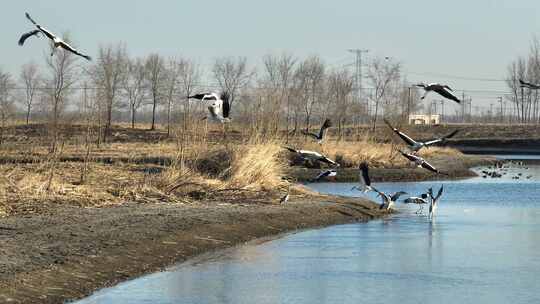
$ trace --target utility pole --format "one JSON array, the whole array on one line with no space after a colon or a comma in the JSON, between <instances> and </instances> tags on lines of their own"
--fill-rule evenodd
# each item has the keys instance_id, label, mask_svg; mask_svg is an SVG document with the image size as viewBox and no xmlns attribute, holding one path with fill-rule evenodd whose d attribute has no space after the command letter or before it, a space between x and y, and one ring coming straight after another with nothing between
<instances>
[{"instance_id":1,"label":"utility pole","mask_svg":"<svg viewBox=\"0 0 540 304\"><path fill-rule=\"evenodd\" d=\"M411 101L412 97L411 92L412 89L409 85L408 89L408 93L407 106L407 124L409 124L410 118L410 113Z\"/></svg>"},{"instance_id":2,"label":"utility pole","mask_svg":"<svg viewBox=\"0 0 540 304\"><path fill-rule=\"evenodd\" d=\"M444 118L444 100L441 100L439 101L441 105L441 119L440 117L441 124L443 122Z\"/></svg>"},{"instance_id":3,"label":"utility pole","mask_svg":"<svg viewBox=\"0 0 540 304\"><path fill-rule=\"evenodd\" d=\"M355 73L354 73L356 96L358 104L362 101L362 54L370 51L366 49L349 49L348 52L355 54ZM367 116L369 116L369 103L367 99L366 100L366 106Z\"/></svg>"},{"instance_id":4,"label":"utility pole","mask_svg":"<svg viewBox=\"0 0 540 304\"><path fill-rule=\"evenodd\" d=\"M501 119L500 122L503 123L504 123L504 114L503 103L503 99L502 97L498 97L498 101L500 104L500 115Z\"/></svg>"},{"instance_id":5,"label":"utility pole","mask_svg":"<svg viewBox=\"0 0 540 304\"><path fill-rule=\"evenodd\" d=\"M466 106L465 93L466 92L462 91L462 100L461 98L462 102L462 123L465 123L465 116Z\"/></svg>"}]
</instances>

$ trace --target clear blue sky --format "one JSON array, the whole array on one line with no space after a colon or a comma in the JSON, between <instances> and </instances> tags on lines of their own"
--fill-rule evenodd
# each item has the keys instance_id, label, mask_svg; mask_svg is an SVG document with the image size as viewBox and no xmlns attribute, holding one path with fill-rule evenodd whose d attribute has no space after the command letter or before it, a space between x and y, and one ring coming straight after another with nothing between
<instances>
[{"instance_id":1,"label":"clear blue sky","mask_svg":"<svg viewBox=\"0 0 540 304\"><path fill-rule=\"evenodd\" d=\"M426 1L422 0L398 1L386 1L336 0L332 1L290 0L256 1L252 0L203 1L141 0L130 1L98 0L88 1L60 0L51 1L29 0L4 2L0 22L3 39L1 68L17 75L20 65L31 60L42 63L45 46L44 41L32 41L21 48L16 43L21 33L33 28L23 15L27 11L38 21L57 34L69 30L78 47L93 56L100 44L124 42L132 56L145 55L151 52L158 52L166 56L179 55L190 57L204 64L209 64L216 56L229 55L247 56L252 65L259 65L261 56L270 52L287 51L301 57L318 53L327 63L338 66L352 62L354 57L345 50L352 48L370 49L367 57L377 55L389 56L403 63L405 71L423 74L409 74L410 81L446 82L456 89L479 90L507 90L503 82L484 82L425 75L425 73L445 74L477 78L503 78L508 63L518 55L526 53L532 36L540 33L540 3L536 0L503 1L483 0ZM489 104L495 94L478 92L471 95L484 104Z\"/></svg>"}]
</instances>

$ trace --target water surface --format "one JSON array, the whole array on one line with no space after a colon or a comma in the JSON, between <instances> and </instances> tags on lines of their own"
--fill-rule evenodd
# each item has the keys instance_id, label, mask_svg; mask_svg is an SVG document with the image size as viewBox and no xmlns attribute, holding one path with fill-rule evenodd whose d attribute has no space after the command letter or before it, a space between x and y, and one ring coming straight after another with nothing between
<instances>
[{"instance_id":1,"label":"water surface","mask_svg":"<svg viewBox=\"0 0 540 304\"><path fill-rule=\"evenodd\" d=\"M415 207L398 204L399 214L387 219L302 232L260 244L253 244L205 256L172 268L168 271L155 274L121 284L113 288L105 289L77 303L270 303L483 303L540 303L540 197L539 167L533 167L522 172L535 176L531 180L493 179L475 178L467 180L447 182L381 183L376 186L385 192L402 190L415 195L430 187L446 186L436 219L432 223L425 217L414 214ZM322 192L356 196L362 195L350 190L353 184L320 183L311 186Z\"/></svg>"}]
</instances>

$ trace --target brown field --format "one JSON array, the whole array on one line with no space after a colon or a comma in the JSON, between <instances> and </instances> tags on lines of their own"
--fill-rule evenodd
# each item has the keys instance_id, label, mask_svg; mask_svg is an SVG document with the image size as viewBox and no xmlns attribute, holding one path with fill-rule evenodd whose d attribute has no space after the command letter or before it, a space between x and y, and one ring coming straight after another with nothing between
<instances>
[{"instance_id":1,"label":"brown field","mask_svg":"<svg viewBox=\"0 0 540 304\"><path fill-rule=\"evenodd\" d=\"M56 151L51 152L51 136L47 125L15 125L4 130L0 152L0 166L3 172L0 185L0 217L21 214L54 212L55 206L64 205L83 207L102 207L119 205L128 202L179 202L188 204L200 199L211 200L266 197L267 202L275 202L287 190L286 170L295 160L282 146L287 145L308 150L318 151L339 162L342 168L356 168L361 161L368 161L372 167L385 168L401 168L409 165L396 151L400 143L399 139L392 139L389 132L379 136L382 142L377 142L366 132L357 141L347 140L338 141L332 136L322 146L303 136L290 136L287 144L284 138L251 137L229 126L225 137L221 126L206 127L187 133L177 127L168 138L165 130L132 129L123 125L113 126L106 143L97 139L98 128L81 125L64 125L59 128ZM433 155L459 158L461 154L454 149L434 147L420 153L429 159Z\"/></svg>"}]
</instances>

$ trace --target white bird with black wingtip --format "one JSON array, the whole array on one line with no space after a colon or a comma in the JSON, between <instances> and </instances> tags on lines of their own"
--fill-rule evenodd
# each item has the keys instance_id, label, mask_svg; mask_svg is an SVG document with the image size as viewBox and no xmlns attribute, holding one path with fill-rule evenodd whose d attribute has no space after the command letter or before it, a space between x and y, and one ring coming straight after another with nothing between
<instances>
[{"instance_id":1,"label":"white bird with black wingtip","mask_svg":"<svg viewBox=\"0 0 540 304\"><path fill-rule=\"evenodd\" d=\"M382 200L382 202L379 208L379 209L383 209L385 208L386 210L395 209L395 203L399 198L401 196L408 193L403 191L399 191L389 195L384 192L374 189L372 189L378 193L378 196L380 196Z\"/></svg>"},{"instance_id":2,"label":"white bird with black wingtip","mask_svg":"<svg viewBox=\"0 0 540 304\"><path fill-rule=\"evenodd\" d=\"M447 85L445 85L437 83L431 83L426 85L425 83L420 83L415 86L417 86L423 88L425 92L423 96L421 98L423 101L429 92L435 92L442 96L443 97L454 101L458 103L458 105L462 101L452 93L454 91Z\"/></svg>"},{"instance_id":3,"label":"white bird with black wingtip","mask_svg":"<svg viewBox=\"0 0 540 304\"><path fill-rule=\"evenodd\" d=\"M220 94L216 93L205 93L197 94L187 97L189 98L198 99L202 101L211 101L208 107L210 117L213 121L222 123L226 123L231 121L230 116L230 103L229 101L230 97L230 93L224 92Z\"/></svg>"},{"instance_id":4,"label":"white bird with black wingtip","mask_svg":"<svg viewBox=\"0 0 540 304\"><path fill-rule=\"evenodd\" d=\"M87 55L81 53L70 45L57 36L40 25L33 20L28 13L25 13L26 18L32 22L36 27L37 29L23 34L20 38L18 42L19 46L23 46L25 41L32 36L39 36L40 33L43 34L52 41L53 45L53 50L52 48L51 56L53 56L55 49L62 48L74 54L82 57L90 61L91 57Z\"/></svg>"},{"instance_id":5,"label":"white bird with black wingtip","mask_svg":"<svg viewBox=\"0 0 540 304\"><path fill-rule=\"evenodd\" d=\"M423 142L414 140L409 136L403 132L398 129L394 127L385 119L383 120L390 128L396 134L403 140L414 153L417 153L421 149L428 146L439 143L443 143L447 141L447 139L451 138L457 134L460 130L455 130L449 134L445 136L427 141Z\"/></svg>"},{"instance_id":6,"label":"white bird with black wingtip","mask_svg":"<svg viewBox=\"0 0 540 304\"><path fill-rule=\"evenodd\" d=\"M286 147L282 147L296 154L303 159L306 160L316 161L328 164L335 167L340 167L339 163L336 162L330 159L322 154L318 152L306 150L297 150L293 148L284 146Z\"/></svg>"},{"instance_id":7,"label":"white bird with black wingtip","mask_svg":"<svg viewBox=\"0 0 540 304\"><path fill-rule=\"evenodd\" d=\"M318 133L317 134L305 131L302 131L303 134L309 136L310 136L317 140L319 144L322 144L323 141L326 133L326 130L332 126L330 119L326 119L322 125Z\"/></svg>"},{"instance_id":8,"label":"white bird with black wingtip","mask_svg":"<svg viewBox=\"0 0 540 304\"><path fill-rule=\"evenodd\" d=\"M319 173L316 177L309 181L312 182L312 183L321 181L324 178L328 179L329 178L335 178L337 175L337 171L333 169L328 169L330 170L325 170Z\"/></svg>"},{"instance_id":9,"label":"white bird with black wingtip","mask_svg":"<svg viewBox=\"0 0 540 304\"><path fill-rule=\"evenodd\" d=\"M402 156L403 156L420 168L424 168L430 171L438 174L447 175L449 175L440 171L435 167L429 163L423 158L417 155L411 153L407 153L400 150L398 150Z\"/></svg>"}]
</instances>

